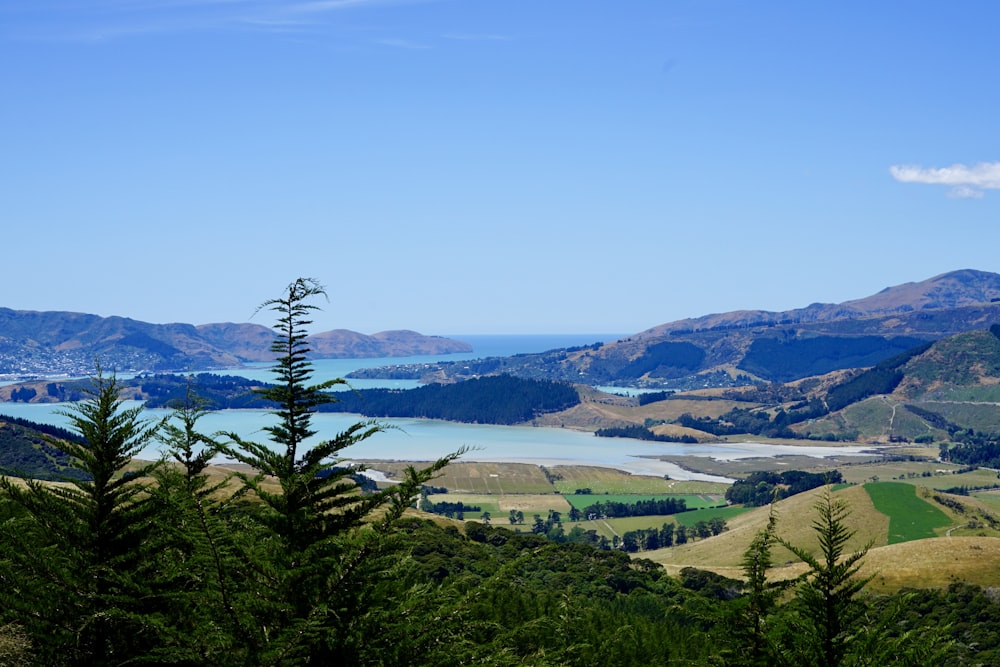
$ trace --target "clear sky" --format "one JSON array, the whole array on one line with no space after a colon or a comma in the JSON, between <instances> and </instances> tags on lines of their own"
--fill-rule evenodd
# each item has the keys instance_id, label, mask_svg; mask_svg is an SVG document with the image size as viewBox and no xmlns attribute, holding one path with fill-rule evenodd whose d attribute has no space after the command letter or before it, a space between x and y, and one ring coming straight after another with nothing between
<instances>
[{"instance_id":1,"label":"clear sky","mask_svg":"<svg viewBox=\"0 0 1000 667\"><path fill-rule=\"evenodd\" d=\"M994 0L870 2L603 0L4 0L0 5L0 306L26 310L68 310L162 322L271 321L254 310L299 275L319 279L330 293L315 329L348 328L365 333L406 328L428 334L636 332L672 320L737 309L781 310L864 297L884 288L963 268L1000 272L1000 4Z\"/></svg>"}]
</instances>

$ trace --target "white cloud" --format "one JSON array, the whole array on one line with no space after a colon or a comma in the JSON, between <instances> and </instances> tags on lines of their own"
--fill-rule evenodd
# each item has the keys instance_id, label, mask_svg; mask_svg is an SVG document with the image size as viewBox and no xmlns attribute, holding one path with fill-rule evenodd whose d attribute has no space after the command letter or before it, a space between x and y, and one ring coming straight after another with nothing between
<instances>
[{"instance_id":1,"label":"white cloud","mask_svg":"<svg viewBox=\"0 0 1000 667\"><path fill-rule=\"evenodd\" d=\"M985 162L970 166L961 164L938 168L924 168L912 165L894 165L890 167L890 173L898 182L953 186L948 196L956 198L983 198L982 190L1000 189L1000 162Z\"/></svg>"}]
</instances>

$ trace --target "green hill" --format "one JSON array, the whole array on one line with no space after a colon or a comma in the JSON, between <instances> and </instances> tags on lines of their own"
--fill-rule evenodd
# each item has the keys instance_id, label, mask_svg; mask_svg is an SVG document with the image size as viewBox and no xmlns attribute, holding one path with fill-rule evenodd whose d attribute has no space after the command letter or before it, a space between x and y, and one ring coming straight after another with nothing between
<instances>
[{"instance_id":1,"label":"green hill","mask_svg":"<svg viewBox=\"0 0 1000 667\"><path fill-rule=\"evenodd\" d=\"M83 479L83 473L72 465L72 461L63 453L50 444L49 439L80 440L77 436L63 429L34 423L24 419L0 415L0 475L55 481L70 479Z\"/></svg>"}]
</instances>

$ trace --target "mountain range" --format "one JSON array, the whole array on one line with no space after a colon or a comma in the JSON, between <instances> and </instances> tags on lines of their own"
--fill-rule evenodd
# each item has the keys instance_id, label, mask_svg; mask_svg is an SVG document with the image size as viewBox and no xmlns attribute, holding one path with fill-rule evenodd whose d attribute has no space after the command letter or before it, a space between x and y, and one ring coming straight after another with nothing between
<instances>
[{"instance_id":1,"label":"mountain range","mask_svg":"<svg viewBox=\"0 0 1000 667\"><path fill-rule=\"evenodd\" d=\"M601 386L608 385L682 390L749 385L765 382L786 382L843 369L871 366L923 343L966 331L988 328L1000 320L1000 274L971 270L958 270L921 281L886 288L875 295L838 304L814 304L798 309L780 312L743 310L669 322L618 340L589 346L461 363L441 363L412 369L411 377L428 381L456 381L470 377L503 373L525 378L557 380ZM359 370L355 377L408 377L399 368Z\"/></svg>"},{"instance_id":2,"label":"mountain range","mask_svg":"<svg viewBox=\"0 0 1000 667\"><path fill-rule=\"evenodd\" d=\"M196 326L189 324L153 324L122 317L103 317L83 313L23 311L0 308L0 376L53 375L57 374L84 375L93 373L95 361L121 372L137 371L196 370L237 367L249 362L273 361L274 355L269 349L275 334L270 328L256 324L215 323ZM471 346L461 341L407 331L389 331L368 335L346 330L334 330L313 335L308 340L315 358L387 357L444 354L471 351Z\"/></svg>"}]
</instances>

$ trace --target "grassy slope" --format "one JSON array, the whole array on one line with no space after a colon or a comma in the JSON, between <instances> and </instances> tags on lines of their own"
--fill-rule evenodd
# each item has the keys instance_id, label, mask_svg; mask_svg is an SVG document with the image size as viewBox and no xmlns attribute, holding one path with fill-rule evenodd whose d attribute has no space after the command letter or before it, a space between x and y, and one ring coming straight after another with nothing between
<instances>
[{"instance_id":1,"label":"grassy slope","mask_svg":"<svg viewBox=\"0 0 1000 667\"><path fill-rule=\"evenodd\" d=\"M976 535L957 535L961 532L973 532L963 528L974 511L986 505L973 498L956 498L968 508L965 514L929 504L930 491L917 488L915 499L927 506L941 511L954 529L951 537L936 537L889 544L890 518L876 510L866 487L858 485L836 492L835 497L844 499L850 507L849 526L857 532L848 545L848 552L860 549L870 540L872 547L864 559L863 575L875 575L868 589L875 591L892 591L907 587L940 587L959 581L985 586L1000 586L1000 538L980 536L994 532L978 530ZM769 507L754 509L728 520L729 531L701 542L639 554L664 565L674 575L683 567L692 566L707 569L736 578L742 577L741 559L753 536L766 525ZM823 490L819 489L778 502L778 534L791 543L817 552L818 545L811 525L815 515L813 506ZM783 546L773 548L773 559L777 565L771 572L771 579L793 578L806 570ZM940 535L945 534L944 526L938 525L935 531Z\"/></svg>"},{"instance_id":2,"label":"grassy slope","mask_svg":"<svg viewBox=\"0 0 1000 667\"><path fill-rule=\"evenodd\" d=\"M868 494L876 510L889 517L888 544L894 544L938 536L938 529L949 526L953 523L951 518L935 506L918 497L914 486L903 482L866 483L863 487Z\"/></svg>"}]
</instances>

